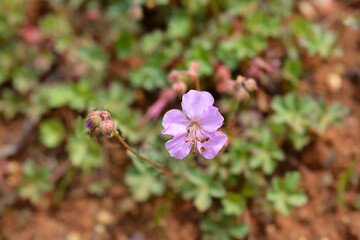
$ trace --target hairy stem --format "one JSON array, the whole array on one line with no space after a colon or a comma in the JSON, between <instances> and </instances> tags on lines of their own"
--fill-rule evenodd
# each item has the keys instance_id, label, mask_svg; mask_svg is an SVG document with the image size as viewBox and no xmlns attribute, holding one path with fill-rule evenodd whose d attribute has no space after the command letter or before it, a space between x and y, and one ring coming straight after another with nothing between
<instances>
[{"instance_id":1,"label":"hairy stem","mask_svg":"<svg viewBox=\"0 0 360 240\"><path fill-rule=\"evenodd\" d=\"M195 87L197 91L201 91L199 79L197 76L194 80L195 82Z\"/></svg>"},{"instance_id":2,"label":"hairy stem","mask_svg":"<svg viewBox=\"0 0 360 240\"><path fill-rule=\"evenodd\" d=\"M164 166L153 161L141 155L131 148L124 140L119 134L117 130L115 130L112 132L116 139L128 150L134 154L141 159L151 164L155 167L161 172L165 173L169 175L172 175L172 172Z\"/></svg>"}]
</instances>

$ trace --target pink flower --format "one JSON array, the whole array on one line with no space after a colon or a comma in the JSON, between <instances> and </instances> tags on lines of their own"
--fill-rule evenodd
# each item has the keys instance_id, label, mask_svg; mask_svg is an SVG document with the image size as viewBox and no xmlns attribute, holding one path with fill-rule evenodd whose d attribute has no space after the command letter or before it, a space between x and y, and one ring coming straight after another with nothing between
<instances>
[{"instance_id":1,"label":"pink flower","mask_svg":"<svg viewBox=\"0 0 360 240\"><path fill-rule=\"evenodd\" d=\"M192 149L198 149L198 152L207 159L211 159L215 157L227 141L227 136L224 134L217 131L222 125L224 119L217 108L213 106L214 102L214 99L211 94L205 91L200 91L190 90L188 93L183 95L181 106L186 115L185 115L179 110L174 109L167 112L164 116L162 124L164 128L161 134L171 135L175 137L167 142L166 142L165 146L172 157L179 159L183 159L189 154Z\"/></svg>"}]
</instances>

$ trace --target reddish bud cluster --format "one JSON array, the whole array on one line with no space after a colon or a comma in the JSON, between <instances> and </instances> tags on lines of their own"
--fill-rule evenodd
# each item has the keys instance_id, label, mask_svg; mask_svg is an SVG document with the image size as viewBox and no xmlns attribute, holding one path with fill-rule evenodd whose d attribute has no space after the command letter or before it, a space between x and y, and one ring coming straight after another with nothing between
<instances>
[{"instance_id":1,"label":"reddish bud cluster","mask_svg":"<svg viewBox=\"0 0 360 240\"><path fill-rule=\"evenodd\" d=\"M92 133L97 133L102 132L104 135L109 136L115 128L114 123L111 119L111 116L109 112L105 111L91 111L88 115L86 121L87 122L86 127L89 128Z\"/></svg>"},{"instance_id":2,"label":"reddish bud cluster","mask_svg":"<svg viewBox=\"0 0 360 240\"><path fill-rule=\"evenodd\" d=\"M197 81L199 72L200 70L200 64L197 62L191 62L189 68L186 70L172 70L168 76L168 80L171 84L172 82L172 87L175 92L180 95L184 94L187 90L187 84Z\"/></svg>"},{"instance_id":3,"label":"reddish bud cluster","mask_svg":"<svg viewBox=\"0 0 360 240\"><path fill-rule=\"evenodd\" d=\"M239 75L236 80L231 79L231 72L229 68L224 65L220 64L219 63L216 67L216 77L218 82L217 85L217 90L220 92L224 92L228 94L235 94L235 95L239 101L247 100L246 99L250 97L249 92L255 91L257 89L257 85L255 80L251 78L246 78L242 76Z\"/></svg>"}]
</instances>

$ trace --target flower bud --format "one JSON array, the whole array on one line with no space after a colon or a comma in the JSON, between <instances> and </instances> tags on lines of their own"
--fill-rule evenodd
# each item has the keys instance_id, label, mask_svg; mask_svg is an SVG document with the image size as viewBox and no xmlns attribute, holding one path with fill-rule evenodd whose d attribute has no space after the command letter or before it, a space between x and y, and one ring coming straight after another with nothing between
<instances>
[{"instance_id":1,"label":"flower bud","mask_svg":"<svg viewBox=\"0 0 360 240\"><path fill-rule=\"evenodd\" d=\"M111 116L109 112L105 111L99 111L99 114L102 120L102 121L107 120L111 120Z\"/></svg>"},{"instance_id":2,"label":"flower bud","mask_svg":"<svg viewBox=\"0 0 360 240\"><path fill-rule=\"evenodd\" d=\"M111 135L112 131L114 131L114 122L110 120L105 120L100 123L100 129L103 134L107 136Z\"/></svg>"},{"instance_id":3,"label":"flower bud","mask_svg":"<svg viewBox=\"0 0 360 240\"><path fill-rule=\"evenodd\" d=\"M249 91L253 91L257 89L257 85L255 80L253 79L249 79L247 80L246 80L244 84L245 84L246 89Z\"/></svg>"},{"instance_id":4,"label":"flower bud","mask_svg":"<svg viewBox=\"0 0 360 240\"><path fill-rule=\"evenodd\" d=\"M89 128L100 126L98 125L101 123L102 119L100 115L100 111L91 111L88 115L86 121L87 122L86 127Z\"/></svg>"},{"instance_id":5,"label":"flower bud","mask_svg":"<svg viewBox=\"0 0 360 240\"><path fill-rule=\"evenodd\" d=\"M239 101L243 101L249 98L249 94L246 90L245 88L241 88L236 92L236 96Z\"/></svg>"},{"instance_id":6,"label":"flower bud","mask_svg":"<svg viewBox=\"0 0 360 240\"><path fill-rule=\"evenodd\" d=\"M169 82L171 83L175 82L179 80L179 74L177 70L172 70L168 75L167 77Z\"/></svg>"},{"instance_id":7,"label":"flower bud","mask_svg":"<svg viewBox=\"0 0 360 240\"><path fill-rule=\"evenodd\" d=\"M180 95L184 94L187 89L187 85L185 83L181 81L178 81L174 83L172 87L175 92Z\"/></svg>"},{"instance_id":8,"label":"flower bud","mask_svg":"<svg viewBox=\"0 0 360 240\"><path fill-rule=\"evenodd\" d=\"M228 93L230 93L234 92L236 86L236 82L230 79L228 81L227 79L224 83L224 91Z\"/></svg>"},{"instance_id":9,"label":"flower bud","mask_svg":"<svg viewBox=\"0 0 360 240\"><path fill-rule=\"evenodd\" d=\"M194 61L190 63L189 71L190 69L190 71L194 71L195 73L199 73L200 69L200 64L197 62Z\"/></svg>"},{"instance_id":10,"label":"flower bud","mask_svg":"<svg viewBox=\"0 0 360 240\"><path fill-rule=\"evenodd\" d=\"M240 75L238 77L237 75L236 82L239 84L243 84L246 79L246 78Z\"/></svg>"}]
</instances>

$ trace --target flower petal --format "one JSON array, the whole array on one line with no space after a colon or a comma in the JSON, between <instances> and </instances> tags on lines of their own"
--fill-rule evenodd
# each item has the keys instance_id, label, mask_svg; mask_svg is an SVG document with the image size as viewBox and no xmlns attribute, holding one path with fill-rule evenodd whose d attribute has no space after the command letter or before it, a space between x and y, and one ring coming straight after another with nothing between
<instances>
[{"instance_id":1,"label":"flower petal","mask_svg":"<svg viewBox=\"0 0 360 240\"><path fill-rule=\"evenodd\" d=\"M181 103L183 110L190 119L195 120L201 115L206 108L213 105L214 103L214 99L210 93L205 91L201 91L191 90L189 92L183 95L182 99L182 103Z\"/></svg>"},{"instance_id":2,"label":"flower petal","mask_svg":"<svg viewBox=\"0 0 360 240\"><path fill-rule=\"evenodd\" d=\"M165 145L170 155L171 156L178 159L182 159L186 157L190 152L192 148L193 144L191 143L186 143L186 138L185 134L179 134L172 139L165 143Z\"/></svg>"},{"instance_id":3,"label":"flower petal","mask_svg":"<svg viewBox=\"0 0 360 240\"><path fill-rule=\"evenodd\" d=\"M203 143L199 142L198 142L197 146L199 153L203 156L208 159L211 159L215 157L218 153L222 147L223 147L227 140L227 136L225 134L218 132L214 132L212 133L208 133L207 135L209 138L209 140Z\"/></svg>"},{"instance_id":4,"label":"flower petal","mask_svg":"<svg viewBox=\"0 0 360 240\"><path fill-rule=\"evenodd\" d=\"M174 109L165 113L162 124L164 128L162 132L162 134L170 135L174 136L182 133L185 134L187 130L188 122L188 121L183 113L179 110Z\"/></svg>"},{"instance_id":5,"label":"flower petal","mask_svg":"<svg viewBox=\"0 0 360 240\"><path fill-rule=\"evenodd\" d=\"M199 118L199 122L201 129L207 132L215 132L216 130L222 126L224 119L222 115L220 113L217 107L211 106L209 106L209 107L205 109Z\"/></svg>"}]
</instances>

